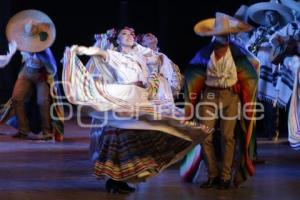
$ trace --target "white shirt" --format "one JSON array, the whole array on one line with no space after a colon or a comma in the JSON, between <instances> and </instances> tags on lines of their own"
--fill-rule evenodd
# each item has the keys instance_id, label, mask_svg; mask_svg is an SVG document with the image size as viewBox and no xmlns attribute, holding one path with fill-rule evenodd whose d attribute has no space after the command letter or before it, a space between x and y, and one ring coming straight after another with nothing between
<instances>
[{"instance_id":1,"label":"white shirt","mask_svg":"<svg viewBox=\"0 0 300 200\"><path fill-rule=\"evenodd\" d=\"M43 67L43 64L39 59L35 53L21 52L22 55L25 62L25 65L28 67L36 69L39 69Z\"/></svg>"},{"instance_id":2,"label":"white shirt","mask_svg":"<svg viewBox=\"0 0 300 200\"><path fill-rule=\"evenodd\" d=\"M299 47L300 44L300 22L293 22L288 24L287 25L278 31L274 34L272 36L270 39L270 42L271 40L273 44L273 48L277 48L279 47L285 49L289 44L288 40L290 39L292 39L296 40L292 42L296 42ZM277 45L279 45L276 41L276 37L277 39L278 37L282 37L285 41L286 40L284 45L281 47ZM298 47L298 53L300 53L300 51Z\"/></svg>"},{"instance_id":3,"label":"white shirt","mask_svg":"<svg viewBox=\"0 0 300 200\"><path fill-rule=\"evenodd\" d=\"M264 63L265 59L270 60L269 55L270 52L272 47L271 46L270 39L275 32L276 34L277 29L279 28L279 24L277 24L271 27L259 26L253 33L249 40L246 43L246 49L250 51L252 53L250 47L256 47L256 51L255 56L257 56L262 63L263 61ZM262 56L260 59L258 55L260 51L266 53L266 55L262 55Z\"/></svg>"},{"instance_id":4,"label":"white shirt","mask_svg":"<svg viewBox=\"0 0 300 200\"><path fill-rule=\"evenodd\" d=\"M284 27L278 31L274 34L272 36L270 39L271 40L274 38L279 37L277 36L285 37L289 36L294 38L295 40L300 41L300 22L293 22L288 24Z\"/></svg>"},{"instance_id":5,"label":"white shirt","mask_svg":"<svg viewBox=\"0 0 300 200\"><path fill-rule=\"evenodd\" d=\"M216 57L214 51L212 53L210 57L210 60L207 67L206 74L206 79L205 84L212 87L227 88L232 86L238 81L236 67L229 47L228 47L225 55L218 60L216 60Z\"/></svg>"},{"instance_id":6,"label":"white shirt","mask_svg":"<svg viewBox=\"0 0 300 200\"><path fill-rule=\"evenodd\" d=\"M145 60L138 56L138 54L134 53L122 53L115 51L111 50L107 50L107 58L106 63L107 63L109 67L113 68L115 72L117 75L117 79L118 83L123 84L130 84L134 82L141 81L145 84L147 83L147 78L149 74Z\"/></svg>"}]
</instances>

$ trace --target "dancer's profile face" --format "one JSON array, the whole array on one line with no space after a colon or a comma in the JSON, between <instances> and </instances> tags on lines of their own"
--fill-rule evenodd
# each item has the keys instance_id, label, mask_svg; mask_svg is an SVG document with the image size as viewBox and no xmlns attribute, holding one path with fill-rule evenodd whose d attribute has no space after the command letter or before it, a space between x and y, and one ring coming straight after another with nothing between
<instances>
[{"instance_id":1,"label":"dancer's profile face","mask_svg":"<svg viewBox=\"0 0 300 200\"><path fill-rule=\"evenodd\" d=\"M153 49L151 50L156 50L158 42L157 38L152 34L150 33L146 34L145 34L142 40L142 45L146 47Z\"/></svg>"},{"instance_id":2,"label":"dancer's profile face","mask_svg":"<svg viewBox=\"0 0 300 200\"><path fill-rule=\"evenodd\" d=\"M135 37L134 32L128 29L122 29L119 33L117 38L117 42L120 47L132 47L134 45Z\"/></svg>"}]
</instances>

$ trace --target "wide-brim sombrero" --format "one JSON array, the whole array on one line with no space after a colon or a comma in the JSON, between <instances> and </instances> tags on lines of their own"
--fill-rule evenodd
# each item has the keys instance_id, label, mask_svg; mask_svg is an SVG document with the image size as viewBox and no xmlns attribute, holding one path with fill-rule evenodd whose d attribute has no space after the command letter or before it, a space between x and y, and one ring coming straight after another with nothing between
<instances>
[{"instance_id":1,"label":"wide-brim sombrero","mask_svg":"<svg viewBox=\"0 0 300 200\"><path fill-rule=\"evenodd\" d=\"M237 33L242 32L246 32L250 31L253 27L250 25L242 21L230 16L223 13L217 12L215 18L211 18L198 22L194 27L194 29L195 33L201 36L210 36L225 35Z\"/></svg>"},{"instance_id":2,"label":"wide-brim sombrero","mask_svg":"<svg viewBox=\"0 0 300 200\"><path fill-rule=\"evenodd\" d=\"M44 13L38 10L24 10L14 15L9 21L6 27L6 35L9 42L15 40L17 44L18 49L22 51L35 52L39 52L44 50L52 45L54 41L56 36L56 32L54 24L50 18Z\"/></svg>"},{"instance_id":3,"label":"wide-brim sombrero","mask_svg":"<svg viewBox=\"0 0 300 200\"><path fill-rule=\"evenodd\" d=\"M300 12L300 1L298 0L281 0L281 3L286 6L290 8L291 9L296 10L294 11Z\"/></svg>"},{"instance_id":4,"label":"wide-brim sombrero","mask_svg":"<svg viewBox=\"0 0 300 200\"><path fill-rule=\"evenodd\" d=\"M235 13L233 17L245 22L247 22L248 17L247 13L248 15L247 9L248 11L248 6L244 5L241 5Z\"/></svg>"},{"instance_id":5,"label":"wide-brim sombrero","mask_svg":"<svg viewBox=\"0 0 300 200\"><path fill-rule=\"evenodd\" d=\"M267 26L268 25L265 18L265 11L269 11L268 10L272 11L276 11L281 17L279 22L281 27L285 26L288 23L292 21L293 21L293 15L291 11L288 7L278 3L272 2L262 2L251 5L248 9L248 17L254 22L258 24L263 26Z\"/></svg>"}]
</instances>

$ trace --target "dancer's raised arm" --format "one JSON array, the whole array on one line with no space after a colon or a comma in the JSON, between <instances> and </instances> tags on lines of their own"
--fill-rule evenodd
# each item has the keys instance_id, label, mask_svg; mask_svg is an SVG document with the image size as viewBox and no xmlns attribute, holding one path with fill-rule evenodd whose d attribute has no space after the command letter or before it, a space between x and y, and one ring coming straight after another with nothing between
<instances>
[{"instance_id":1,"label":"dancer's raised arm","mask_svg":"<svg viewBox=\"0 0 300 200\"><path fill-rule=\"evenodd\" d=\"M89 47L73 45L71 48L71 50L75 50L76 52L76 54L81 55L85 55L89 56L98 55L104 59L105 61L107 57L107 52L101 49L102 48L94 47Z\"/></svg>"}]
</instances>

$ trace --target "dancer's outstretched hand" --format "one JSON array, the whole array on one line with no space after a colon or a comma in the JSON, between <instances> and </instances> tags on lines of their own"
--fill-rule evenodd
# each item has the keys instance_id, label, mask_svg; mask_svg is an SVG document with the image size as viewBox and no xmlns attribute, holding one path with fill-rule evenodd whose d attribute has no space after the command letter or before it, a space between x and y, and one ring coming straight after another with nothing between
<instances>
[{"instance_id":1,"label":"dancer's outstretched hand","mask_svg":"<svg viewBox=\"0 0 300 200\"><path fill-rule=\"evenodd\" d=\"M8 46L9 46L9 52L5 55L0 55L0 68L4 68L10 61L12 57L15 53L17 49L17 43L15 41L11 41L13 42L10 42Z\"/></svg>"},{"instance_id":2,"label":"dancer's outstretched hand","mask_svg":"<svg viewBox=\"0 0 300 200\"><path fill-rule=\"evenodd\" d=\"M76 51L77 51L78 45L72 45L70 49L70 51L73 51L71 52Z\"/></svg>"},{"instance_id":3,"label":"dancer's outstretched hand","mask_svg":"<svg viewBox=\"0 0 300 200\"><path fill-rule=\"evenodd\" d=\"M87 47L83 46L73 45L70 49L70 51L72 51L76 53L78 55L83 55L92 56L96 55L100 56L104 59L106 59L107 55L107 53L101 49L97 47Z\"/></svg>"},{"instance_id":4,"label":"dancer's outstretched hand","mask_svg":"<svg viewBox=\"0 0 300 200\"><path fill-rule=\"evenodd\" d=\"M99 55L99 48L95 47L88 47L82 46L78 46L77 49L77 54L80 55L86 55L90 56L95 55Z\"/></svg>"},{"instance_id":5,"label":"dancer's outstretched hand","mask_svg":"<svg viewBox=\"0 0 300 200\"><path fill-rule=\"evenodd\" d=\"M17 45L16 40L15 42L14 40L10 42L8 46L9 46L9 54L12 55L16 52L17 48Z\"/></svg>"}]
</instances>

